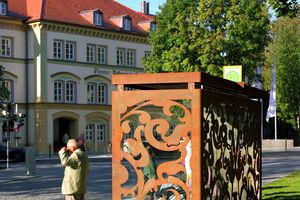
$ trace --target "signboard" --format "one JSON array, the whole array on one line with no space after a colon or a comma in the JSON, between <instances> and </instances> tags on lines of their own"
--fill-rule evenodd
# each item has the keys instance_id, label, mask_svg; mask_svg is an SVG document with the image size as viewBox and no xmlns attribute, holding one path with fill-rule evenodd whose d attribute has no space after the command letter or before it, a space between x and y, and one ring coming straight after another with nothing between
<instances>
[{"instance_id":1,"label":"signboard","mask_svg":"<svg viewBox=\"0 0 300 200\"><path fill-rule=\"evenodd\" d=\"M224 66L223 69L223 78L229 80L236 82L242 82L242 67L241 65L237 65L235 66Z\"/></svg>"}]
</instances>

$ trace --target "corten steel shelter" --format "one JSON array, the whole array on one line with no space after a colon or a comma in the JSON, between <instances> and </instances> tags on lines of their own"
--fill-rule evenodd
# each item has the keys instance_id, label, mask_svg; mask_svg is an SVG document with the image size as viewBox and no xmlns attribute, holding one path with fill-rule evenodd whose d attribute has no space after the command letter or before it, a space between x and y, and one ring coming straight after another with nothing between
<instances>
[{"instance_id":1,"label":"corten steel shelter","mask_svg":"<svg viewBox=\"0 0 300 200\"><path fill-rule=\"evenodd\" d=\"M261 137L262 103L265 96L264 92L241 83L237 83L198 72L190 73L170 73L122 75L113 75L113 84L117 85L117 90L113 91L112 104L112 140L113 144L112 153L113 186L112 194L113 200L126 199L144 199L151 196L162 199L170 199L172 195L176 199L191 199L195 200L208 199L261 199Z\"/></svg>"}]
</instances>

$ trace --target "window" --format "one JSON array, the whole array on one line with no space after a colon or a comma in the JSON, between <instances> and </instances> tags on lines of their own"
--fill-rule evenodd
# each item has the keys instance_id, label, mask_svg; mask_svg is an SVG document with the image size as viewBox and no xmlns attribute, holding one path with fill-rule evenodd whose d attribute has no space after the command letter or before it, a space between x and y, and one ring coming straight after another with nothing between
<instances>
[{"instance_id":1,"label":"window","mask_svg":"<svg viewBox=\"0 0 300 200\"><path fill-rule=\"evenodd\" d=\"M103 83L99 83L89 82L87 85L87 103L92 104L107 104L108 95L107 88L107 84Z\"/></svg>"},{"instance_id":2,"label":"window","mask_svg":"<svg viewBox=\"0 0 300 200\"><path fill-rule=\"evenodd\" d=\"M98 100L97 102L101 104L107 103L106 102L106 96L107 96L106 92L107 94L106 89L106 85L104 84L99 84L98 87L98 93L97 98L98 96Z\"/></svg>"},{"instance_id":3,"label":"window","mask_svg":"<svg viewBox=\"0 0 300 200\"><path fill-rule=\"evenodd\" d=\"M144 57L149 57L151 54L151 52L149 51L145 51L144 53Z\"/></svg>"},{"instance_id":4,"label":"window","mask_svg":"<svg viewBox=\"0 0 300 200\"><path fill-rule=\"evenodd\" d=\"M75 44L76 43L72 42L67 41L65 45L65 52L66 60L75 60L75 55L74 57L75 51Z\"/></svg>"},{"instance_id":5,"label":"window","mask_svg":"<svg viewBox=\"0 0 300 200\"><path fill-rule=\"evenodd\" d=\"M53 55L54 59L63 59L63 54L62 56L63 48L63 41L54 40L53 47Z\"/></svg>"},{"instance_id":6,"label":"window","mask_svg":"<svg viewBox=\"0 0 300 200\"><path fill-rule=\"evenodd\" d=\"M0 0L0 15L6 15L7 13L7 4L5 2L1 2Z\"/></svg>"},{"instance_id":7,"label":"window","mask_svg":"<svg viewBox=\"0 0 300 200\"><path fill-rule=\"evenodd\" d=\"M96 135L97 141L104 141L105 133L106 132L106 128L105 124L101 123L99 124L97 124Z\"/></svg>"},{"instance_id":8,"label":"window","mask_svg":"<svg viewBox=\"0 0 300 200\"><path fill-rule=\"evenodd\" d=\"M96 141L103 142L105 138L106 132L106 124L104 122L100 121L96 122L89 122L86 127L86 133L85 137L86 141L93 141L95 137Z\"/></svg>"},{"instance_id":9,"label":"window","mask_svg":"<svg viewBox=\"0 0 300 200\"><path fill-rule=\"evenodd\" d=\"M14 100L14 81L9 79L4 79L4 87L6 87L9 92L8 98L4 99L3 98L4 102L13 102Z\"/></svg>"},{"instance_id":10,"label":"window","mask_svg":"<svg viewBox=\"0 0 300 200\"><path fill-rule=\"evenodd\" d=\"M87 124L86 129L86 133L85 137L86 141L93 141L94 129L94 124Z\"/></svg>"},{"instance_id":11,"label":"window","mask_svg":"<svg viewBox=\"0 0 300 200\"><path fill-rule=\"evenodd\" d=\"M129 31L131 30L131 19L127 17L124 17L123 20L123 29Z\"/></svg>"},{"instance_id":12,"label":"window","mask_svg":"<svg viewBox=\"0 0 300 200\"><path fill-rule=\"evenodd\" d=\"M97 103L96 102L96 84L94 83L88 83L87 86L87 97L88 95L87 102L91 104Z\"/></svg>"},{"instance_id":13,"label":"window","mask_svg":"<svg viewBox=\"0 0 300 200\"><path fill-rule=\"evenodd\" d=\"M54 84L54 101L57 102L62 102L63 100L63 82L59 80L57 81L55 81Z\"/></svg>"},{"instance_id":14,"label":"window","mask_svg":"<svg viewBox=\"0 0 300 200\"><path fill-rule=\"evenodd\" d=\"M124 65L124 62L125 58L124 57L125 53L125 49L117 49L116 55L117 57L117 65Z\"/></svg>"},{"instance_id":15,"label":"window","mask_svg":"<svg viewBox=\"0 0 300 200\"><path fill-rule=\"evenodd\" d=\"M155 22L151 22L150 25L150 30L152 31L156 31L157 27L157 24Z\"/></svg>"},{"instance_id":16,"label":"window","mask_svg":"<svg viewBox=\"0 0 300 200\"><path fill-rule=\"evenodd\" d=\"M4 37L2 37L1 40L1 56L6 57L12 57L12 38Z\"/></svg>"},{"instance_id":17,"label":"window","mask_svg":"<svg viewBox=\"0 0 300 200\"><path fill-rule=\"evenodd\" d=\"M100 64L106 64L106 47L104 46L98 46L97 49L97 62Z\"/></svg>"},{"instance_id":18,"label":"window","mask_svg":"<svg viewBox=\"0 0 300 200\"><path fill-rule=\"evenodd\" d=\"M102 13L98 12L94 12L94 24L98 26L102 26L102 21L103 17Z\"/></svg>"},{"instance_id":19,"label":"window","mask_svg":"<svg viewBox=\"0 0 300 200\"><path fill-rule=\"evenodd\" d=\"M86 52L86 56L87 62L94 63L96 62L100 64L106 64L106 56L107 48L105 46L93 44L87 44Z\"/></svg>"},{"instance_id":20,"label":"window","mask_svg":"<svg viewBox=\"0 0 300 200\"><path fill-rule=\"evenodd\" d=\"M135 51L133 50L127 50L126 52L127 54L126 65L131 67L134 66L135 66Z\"/></svg>"},{"instance_id":21,"label":"window","mask_svg":"<svg viewBox=\"0 0 300 200\"><path fill-rule=\"evenodd\" d=\"M63 59L71 61L75 60L75 42L59 40L54 40L53 45L53 58L56 59Z\"/></svg>"},{"instance_id":22,"label":"window","mask_svg":"<svg viewBox=\"0 0 300 200\"><path fill-rule=\"evenodd\" d=\"M54 102L75 103L73 102L76 102L76 82L75 82L71 80L64 81L66 80L55 80L54 83Z\"/></svg>"},{"instance_id":23,"label":"window","mask_svg":"<svg viewBox=\"0 0 300 200\"><path fill-rule=\"evenodd\" d=\"M135 50L126 49L118 48L116 52L117 65L124 66L132 67L136 65L136 55ZM126 54L126 58L125 56Z\"/></svg>"},{"instance_id":24,"label":"window","mask_svg":"<svg viewBox=\"0 0 300 200\"><path fill-rule=\"evenodd\" d=\"M72 81L67 81L65 84L65 92L66 90L65 102L73 103L75 99L75 83Z\"/></svg>"},{"instance_id":25,"label":"window","mask_svg":"<svg viewBox=\"0 0 300 200\"><path fill-rule=\"evenodd\" d=\"M86 52L87 52L86 56L87 62L95 62L95 45L89 44L87 44Z\"/></svg>"}]
</instances>

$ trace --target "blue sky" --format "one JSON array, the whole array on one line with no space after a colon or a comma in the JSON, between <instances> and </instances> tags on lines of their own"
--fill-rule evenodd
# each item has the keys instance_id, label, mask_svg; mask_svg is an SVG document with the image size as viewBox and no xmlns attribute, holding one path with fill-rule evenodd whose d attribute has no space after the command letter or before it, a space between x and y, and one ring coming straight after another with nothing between
<instances>
[{"instance_id":1,"label":"blue sky","mask_svg":"<svg viewBox=\"0 0 300 200\"><path fill-rule=\"evenodd\" d=\"M137 11L141 11L141 4L142 0L115 0L117 1L128 7ZM159 6L164 4L167 1L165 0L145 0L149 2L150 6L150 14L156 14L157 11L159 11ZM300 3L300 0L297 0L298 3ZM273 12L270 13L273 14Z\"/></svg>"},{"instance_id":2,"label":"blue sky","mask_svg":"<svg viewBox=\"0 0 300 200\"><path fill-rule=\"evenodd\" d=\"M128 7L137 11L141 11L141 4L142 0L116 0L120 3L127 6ZM154 14L160 9L158 8L161 4L162 5L167 1L165 0L145 0L149 2L150 8L150 14Z\"/></svg>"}]
</instances>

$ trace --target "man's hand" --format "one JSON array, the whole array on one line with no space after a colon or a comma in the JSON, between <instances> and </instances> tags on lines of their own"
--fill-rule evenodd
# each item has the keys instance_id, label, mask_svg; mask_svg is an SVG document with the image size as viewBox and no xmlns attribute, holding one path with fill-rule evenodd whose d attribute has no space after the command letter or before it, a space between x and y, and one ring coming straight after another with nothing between
<instances>
[{"instance_id":1,"label":"man's hand","mask_svg":"<svg viewBox=\"0 0 300 200\"><path fill-rule=\"evenodd\" d=\"M63 152L67 151L67 148L66 147L62 147L60 151L64 151Z\"/></svg>"}]
</instances>

